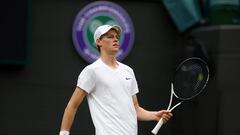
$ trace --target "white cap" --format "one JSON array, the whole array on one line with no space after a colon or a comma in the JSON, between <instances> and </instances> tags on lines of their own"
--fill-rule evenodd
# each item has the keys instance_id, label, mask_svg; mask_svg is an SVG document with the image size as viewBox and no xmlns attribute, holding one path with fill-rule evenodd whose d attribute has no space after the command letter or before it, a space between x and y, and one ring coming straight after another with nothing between
<instances>
[{"instance_id":1,"label":"white cap","mask_svg":"<svg viewBox=\"0 0 240 135\"><path fill-rule=\"evenodd\" d=\"M121 27L117 25L101 25L103 26L100 26L95 30L94 37L95 44L98 38L99 39L102 35L106 33L111 29L115 29L119 35L121 31Z\"/></svg>"}]
</instances>

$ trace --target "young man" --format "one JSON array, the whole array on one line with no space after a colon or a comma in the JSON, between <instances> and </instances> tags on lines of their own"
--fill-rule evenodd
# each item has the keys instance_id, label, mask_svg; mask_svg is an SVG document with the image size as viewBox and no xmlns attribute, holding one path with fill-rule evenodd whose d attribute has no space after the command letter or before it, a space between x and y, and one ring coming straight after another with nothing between
<instances>
[{"instance_id":1,"label":"young man","mask_svg":"<svg viewBox=\"0 0 240 135\"><path fill-rule=\"evenodd\" d=\"M77 86L66 108L63 116L61 128L60 135L68 135L74 119L77 109L86 95L88 102L92 118L95 128L96 135L137 135L137 120L148 121L157 121L162 117L165 123L171 118L172 114L168 111L164 110L158 111L149 111L142 108L138 103L137 97L138 89L137 82L133 70L128 66L121 63L116 60L116 56L119 49L119 37L121 30L120 26L102 25L96 29L94 35L94 39L100 53L100 58L93 63L85 67L79 76Z\"/></svg>"}]
</instances>

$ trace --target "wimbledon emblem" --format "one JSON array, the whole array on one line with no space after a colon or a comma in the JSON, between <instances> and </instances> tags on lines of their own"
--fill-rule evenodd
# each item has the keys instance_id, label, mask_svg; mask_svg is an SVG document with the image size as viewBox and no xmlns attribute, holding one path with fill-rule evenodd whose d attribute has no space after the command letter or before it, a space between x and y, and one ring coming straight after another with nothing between
<instances>
[{"instance_id":1,"label":"wimbledon emblem","mask_svg":"<svg viewBox=\"0 0 240 135\"><path fill-rule=\"evenodd\" d=\"M94 42L93 36L94 32L98 26L106 24L114 25L118 25L122 27L122 32L120 36L120 46L119 51L117 55L117 60L121 61L127 56L131 49L133 44L134 38L134 30L131 19L130 18L127 13L123 8L116 4L112 2L102 1L97 1L99 2L94 2L89 4L82 9L77 15L74 21L72 32L72 35L74 46L81 57L87 61L87 62L91 63L98 59L99 57L99 53Z\"/></svg>"}]
</instances>

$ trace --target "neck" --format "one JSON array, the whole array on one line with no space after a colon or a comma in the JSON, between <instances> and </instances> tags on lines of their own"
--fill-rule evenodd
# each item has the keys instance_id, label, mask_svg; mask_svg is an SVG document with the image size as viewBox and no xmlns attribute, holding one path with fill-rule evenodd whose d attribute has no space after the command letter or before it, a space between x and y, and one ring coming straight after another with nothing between
<instances>
[{"instance_id":1,"label":"neck","mask_svg":"<svg viewBox=\"0 0 240 135\"><path fill-rule=\"evenodd\" d=\"M104 53L102 53L100 57L103 62L110 67L114 69L117 68L118 64L117 63L116 56L114 55L104 55Z\"/></svg>"}]
</instances>

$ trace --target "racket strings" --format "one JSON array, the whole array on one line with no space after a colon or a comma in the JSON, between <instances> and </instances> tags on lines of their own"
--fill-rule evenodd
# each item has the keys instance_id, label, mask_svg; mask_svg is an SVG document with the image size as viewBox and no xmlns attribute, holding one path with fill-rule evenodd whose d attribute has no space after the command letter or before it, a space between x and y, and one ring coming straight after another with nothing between
<instances>
[{"instance_id":1,"label":"racket strings","mask_svg":"<svg viewBox=\"0 0 240 135\"><path fill-rule=\"evenodd\" d=\"M200 93L206 83L206 82L208 79L208 69L206 69L206 67L204 63L200 63L198 60L197 62L192 60L193 61L187 61L181 65L180 66L177 70L175 75L174 82L174 91L177 96L182 99L188 99L193 97L199 93Z\"/></svg>"}]
</instances>

